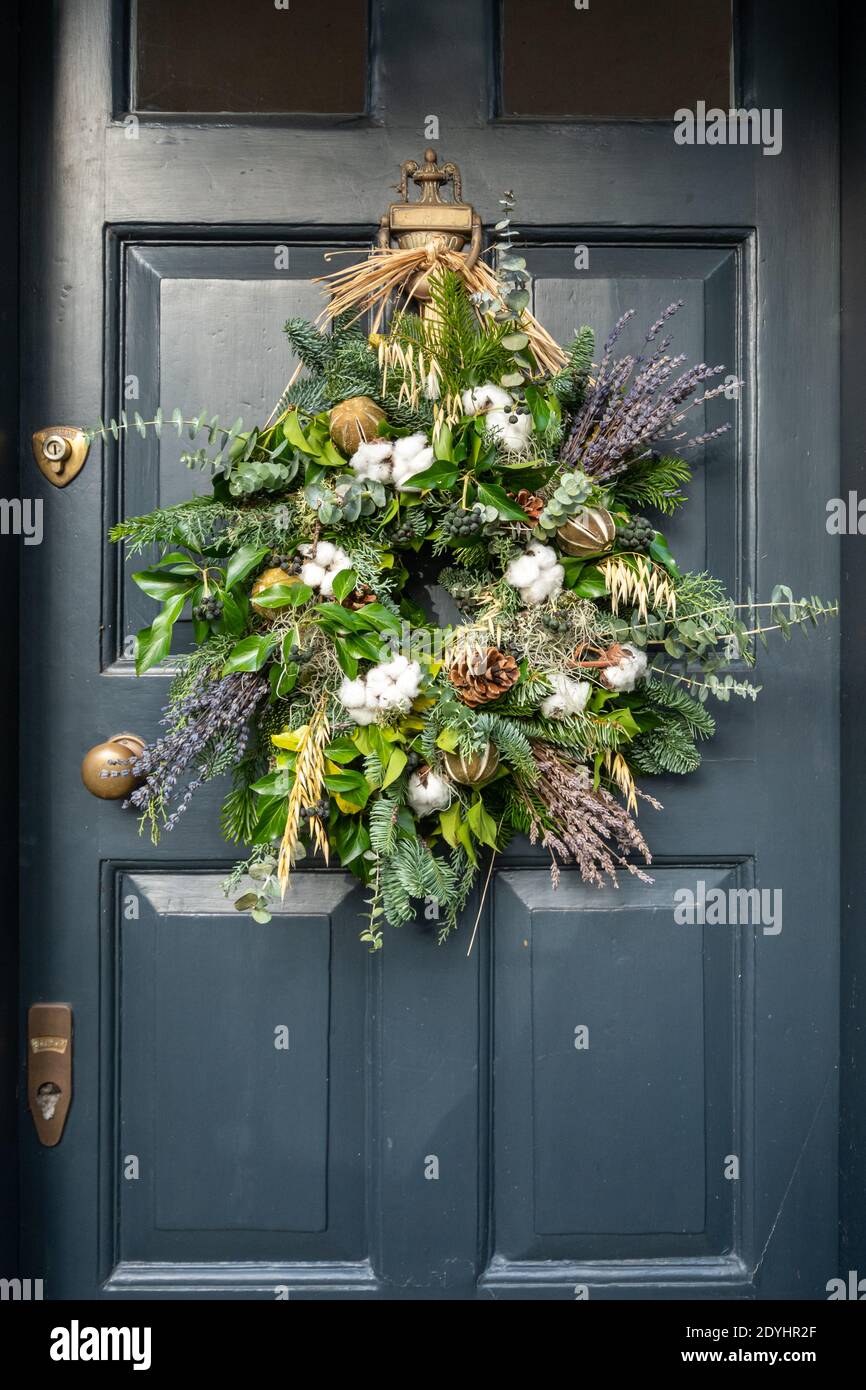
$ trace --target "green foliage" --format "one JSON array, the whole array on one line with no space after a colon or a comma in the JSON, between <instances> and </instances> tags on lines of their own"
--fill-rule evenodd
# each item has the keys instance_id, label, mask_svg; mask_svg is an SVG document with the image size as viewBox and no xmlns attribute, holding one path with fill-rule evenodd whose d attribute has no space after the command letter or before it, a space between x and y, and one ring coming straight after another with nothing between
<instances>
[{"instance_id":1,"label":"green foliage","mask_svg":"<svg viewBox=\"0 0 866 1390\"><path fill-rule=\"evenodd\" d=\"M592 328L583 325L567 349L568 364L551 379L551 389L564 409L573 415L578 411L584 399L589 378L595 346L595 336Z\"/></svg>"},{"instance_id":2,"label":"green foliage","mask_svg":"<svg viewBox=\"0 0 866 1390\"><path fill-rule=\"evenodd\" d=\"M622 504L631 511L648 506L666 515L670 515L687 500L681 489L691 480L691 469L685 460L672 456L660 456L654 453L649 453L629 464L628 470L616 479L613 496L615 504Z\"/></svg>"},{"instance_id":3,"label":"green foliage","mask_svg":"<svg viewBox=\"0 0 866 1390\"><path fill-rule=\"evenodd\" d=\"M564 474L559 480L556 489L548 500L538 519L538 529L546 539L553 535L568 519L580 512L592 492L593 486L592 482L580 469Z\"/></svg>"},{"instance_id":4,"label":"green foliage","mask_svg":"<svg viewBox=\"0 0 866 1390\"><path fill-rule=\"evenodd\" d=\"M406 311L400 315L392 331L392 337L404 346L422 354L427 362L435 361L440 372L442 396L457 396L467 388L499 379L507 369L510 359L508 350L502 346L507 327L485 320L483 326L471 301L463 278L450 271L440 271L430 278L431 297L434 313L427 319Z\"/></svg>"}]
</instances>

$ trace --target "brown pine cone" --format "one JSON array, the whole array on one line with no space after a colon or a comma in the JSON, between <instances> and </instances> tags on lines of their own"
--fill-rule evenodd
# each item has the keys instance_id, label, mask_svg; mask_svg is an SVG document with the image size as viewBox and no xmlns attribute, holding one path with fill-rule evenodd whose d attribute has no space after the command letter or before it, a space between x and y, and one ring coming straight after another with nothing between
<instances>
[{"instance_id":1,"label":"brown pine cone","mask_svg":"<svg viewBox=\"0 0 866 1390\"><path fill-rule=\"evenodd\" d=\"M525 513L529 520L536 522L544 508L545 502L543 498L534 494L527 489L520 489L514 498L517 504Z\"/></svg>"},{"instance_id":2,"label":"brown pine cone","mask_svg":"<svg viewBox=\"0 0 866 1390\"><path fill-rule=\"evenodd\" d=\"M355 611L368 604L376 601L376 595L368 585L361 583L342 601L342 606Z\"/></svg>"},{"instance_id":3,"label":"brown pine cone","mask_svg":"<svg viewBox=\"0 0 866 1390\"><path fill-rule=\"evenodd\" d=\"M494 700L509 690L519 680L519 670L517 662L513 656L490 646L486 651L477 651L457 657L448 668L447 674L459 697L466 705L473 708Z\"/></svg>"}]
</instances>

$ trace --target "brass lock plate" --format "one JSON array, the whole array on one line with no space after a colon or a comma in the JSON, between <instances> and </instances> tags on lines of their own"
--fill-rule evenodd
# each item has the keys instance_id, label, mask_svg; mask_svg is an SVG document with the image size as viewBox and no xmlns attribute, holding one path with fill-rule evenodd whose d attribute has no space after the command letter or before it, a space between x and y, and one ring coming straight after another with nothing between
<instances>
[{"instance_id":1,"label":"brass lock plate","mask_svg":"<svg viewBox=\"0 0 866 1390\"><path fill-rule=\"evenodd\" d=\"M55 487L64 487L76 477L83 467L89 450L88 442L81 428L66 426L53 426L37 430L32 437L32 447L35 460L41 472Z\"/></svg>"},{"instance_id":2,"label":"brass lock plate","mask_svg":"<svg viewBox=\"0 0 866 1390\"><path fill-rule=\"evenodd\" d=\"M28 1102L39 1140L45 1146L52 1147L58 1144L62 1136L72 1096L72 1010L67 1004L41 1003L32 1005L28 1012Z\"/></svg>"}]
</instances>

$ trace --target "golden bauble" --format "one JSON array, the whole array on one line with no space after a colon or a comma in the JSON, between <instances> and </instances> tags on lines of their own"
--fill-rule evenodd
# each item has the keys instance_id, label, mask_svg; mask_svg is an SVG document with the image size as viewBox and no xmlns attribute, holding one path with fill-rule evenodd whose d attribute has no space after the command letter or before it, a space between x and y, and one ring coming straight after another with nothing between
<instances>
[{"instance_id":1,"label":"golden bauble","mask_svg":"<svg viewBox=\"0 0 866 1390\"><path fill-rule=\"evenodd\" d=\"M464 754L460 752L448 752L443 756L450 777L456 782L471 786L481 786L490 781L497 771L499 764L499 753L492 744L488 743L483 751L479 753Z\"/></svg>"},{"instance_id":2,"label":"golden bauble","mask_svg":"<svg viewBox=\"0 0 866 1390\"><path fill-rule=\"evenodd\" d=\"M377 438L379 427L387 418L384 411L368 396L356 396L348 399L333 407L329 413L329 430L331 439L346 457L351 457L363 442Z\"/></svg>"},{"instance_id":3,"label":"golden bauble","mask_svg":"<svg viewBox=\"0 0 866 1390\"><path fill-rule=\"evenodd\" d=\"M283 569L274 567L264 570L254 581L251 591L252 602L251 607L258 615L273 621L279 610L264 607L255 603L255 597L269 588L279 585L288 585L298 581Z\"/></svg>"},{"instance_id":4,"label":"golden bauble","mask_svg":"<svg viewBox=\"0 0 866 1390\"><path fill-rule=\"evenodd\" d=\"M583 557L603 552L610 548L615 539L616 527L614 519L609 511L601 507L584 507L557 530L557 539L560 550L571 556Z\"/></svg>"}]
</instances>

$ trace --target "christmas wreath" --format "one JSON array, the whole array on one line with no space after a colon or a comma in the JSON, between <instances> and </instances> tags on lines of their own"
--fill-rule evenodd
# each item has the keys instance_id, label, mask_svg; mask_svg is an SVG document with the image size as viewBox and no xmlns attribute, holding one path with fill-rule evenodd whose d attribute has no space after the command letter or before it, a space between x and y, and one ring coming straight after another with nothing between
<instances>
[{"instance_id":1,"label":"christmas wreath","mask_svg":"<svg viewBox=\"0 0 866 1390\"><path fill-rule=\"evenodd\" d=\"M706 698L755 697L760 689L730 673L732 657L753 663L755 635L814 623L836 607L778 586L766 604L736 604L710 574L681 573L656 522L685 503L691 454L727 427L690 434L688 412L724 392L719 366L689 365L670 352L671 304L648 330L641 354L616 355L627 313L609 335L598 361L589 327L561 350L529 313L528 274L514 243L509 195L497 231L494 269L443 249L425 264L423 299L406 287L419 269L418 254L377 250L363 263L329 276L331 297L320 326L293 318L285 332L300 365L267 424L225 426L209 414L122 418L91 432L102 437L172 427L206 443L183 457L212 476L211 494L123 521L111 533L130 552L154 557L133 579L161 608L136 641L139 674L167 658L178 618L191 612L195 649L178 658L160 738L107 774L137 778L128 800L155 837L178 822L202 782L230 773L221 831L250 851L225 883L238 908L264 923L298 861L311 851L352 871L370 888L361 939L378 949L385 926L415 919L420 899L437 904L441 938L455 927L482 865L519 832L550 851L554 883L564 862L597 886L624 870L645 879L651 853L635 821L639 797L658 808L636 777L694 772L715 725ZM451 623L433 618L413 587L425 566L454 604Z\"/></svg>"}]
</instances>

